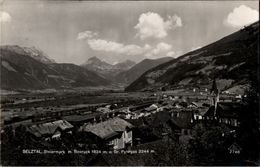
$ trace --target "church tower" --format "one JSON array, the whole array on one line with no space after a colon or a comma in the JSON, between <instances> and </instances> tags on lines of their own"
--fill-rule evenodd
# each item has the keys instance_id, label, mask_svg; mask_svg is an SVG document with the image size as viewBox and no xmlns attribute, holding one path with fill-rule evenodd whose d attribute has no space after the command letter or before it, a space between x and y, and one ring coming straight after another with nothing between
<instances>
[{"instance_id":1,"label":"church tower","mask_svg":"<svg viewBox=\"0 0 260 167\"><path fill-rule=\"evenodd\" d=\"M218 88L217 87L216 78L214 78L212 86L210 93L212 95L212 99L211 106L214 106L214 117L216 115L217 105L219 101L219 92L220 92Z\"/></svg>"}]
</instances>

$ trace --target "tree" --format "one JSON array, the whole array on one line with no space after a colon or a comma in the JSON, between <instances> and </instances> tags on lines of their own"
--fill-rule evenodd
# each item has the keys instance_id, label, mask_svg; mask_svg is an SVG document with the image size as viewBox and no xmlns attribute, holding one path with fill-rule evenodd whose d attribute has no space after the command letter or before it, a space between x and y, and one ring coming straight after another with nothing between
<instances>
[{"instance_id":1,"label":"tree","mask_svg":"<svg viewBox=\"0 0 260 167\"><path fill-rule=\"evenodd\" d=\"M194 127L195 134L194 136L194 140L191 140L191 144L189 149L191 158L193 165L227 165L228 163L228 156L229 158L228 151L229 143L226 141L230 141L229 140L222 136L223 132L228 131L227 127L223 126L218 126L214 125L206 126L203 124L199 124Z\"/></svg>"}]
</instances>

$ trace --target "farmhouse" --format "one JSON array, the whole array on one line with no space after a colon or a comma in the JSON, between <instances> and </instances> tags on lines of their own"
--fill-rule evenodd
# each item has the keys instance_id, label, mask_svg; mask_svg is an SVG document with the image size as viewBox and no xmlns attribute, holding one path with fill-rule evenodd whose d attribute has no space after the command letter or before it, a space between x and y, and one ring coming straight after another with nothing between
<instances>
[{"instance_id":1,"label":"farmhouse","mask_svg":"<svg viewBox=\"0 0 260 167\"><path fill-rule=\"evenodd\" d=\"M40 139L41 138L45 138L46 140L53 139L59 139L62 133L71 133L72 131L73 126L68 122L64 120L56 120L58 121L44 123L40 124L35 124L27 127L26 131L30 134L36 138Z\"/></svg>"},{"instance_id":2,"label":"farmhouse","mask_svg":"<svg viewBox=\"0 0 260 167\"><path fill-rule=\"evenodd\" d=\"M81 132L83 132L93 139L94 139L97 144L104 144L108 146L112 149L122 149L128 146L132 146L132 129L134 126L128 122L120 118L116 117L115 118L109 119L103 122L98 123L94 124L87 124L83 125L80 129Z\"/></svg>"}]
</instances>

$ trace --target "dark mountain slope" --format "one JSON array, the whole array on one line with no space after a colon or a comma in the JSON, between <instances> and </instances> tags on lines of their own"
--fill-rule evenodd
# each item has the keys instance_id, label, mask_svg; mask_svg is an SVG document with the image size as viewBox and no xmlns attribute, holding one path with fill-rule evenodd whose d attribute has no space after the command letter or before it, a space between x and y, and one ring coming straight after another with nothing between
<instances>
[{"instance_id":1,"label":"dark mountain slope","mask_svg":"<svg viewBox=\"0 0 260 167\"><path fill-rule=\"evenodd\" d=\"M236 86L247 85L252 78L256 78L257 53L259 30L259 22L257 22L220 40L213 43L202 48L188 53L178 58L160 65L148 71L126 88L126 91L131 91L153 89L161 89L162 87L170 89L178 88L199 87L205 87L209 88L214 77L216 77L220 84L222 90L231 88Z\"/></svg>"},{"instance_id":2,"label":"dark mountain slope","mask_svg":"<svg viewBox=\"0 0 260 167\"><path fill-rule=\"evenodd\" d=\"M153 59L146 59L133 66L133 67L126 71L122 72L115 76L115 81L118 82L122 83L126 83L128 84L132 82L142 75L143 73L152 68L168 61L172 60L172 58L170 57L163 57L165 58Z\"/></svg>"},{"instance_id":3,"label":"dark mountain slope","mask_svg":"<svg viewBox=\"0 0 260 167\"><path fill-rule=\"evenodd\" d=\"M1 79L1 89L15 90L20 89L35 89L58 88L71 87L84 86L88 86L105 85L109 82L96 74L76 65L67 64L63 65L55 64L56 63L50 64L44 63L32 57L20 47L16 46L8 46L8 48L1 46L0 49L1 67L1 71L0 75ZM61 66L64 68L59 68ZM73 66L73 68L70 67Z\"/></svg>"},{"instance_id":4,"label":"dark mountain slope","mask_svg":"<svg viewBox=\"0 0 260 167\"><path fill-rule=\"evenodd\" d=\"M15 45L4 45L6 46L1 46L1 49L3 49L7 51L7 50L18 53L18 54L27 55L35 59L36 60L40 61L41 63L48 64L57 63L52 59L47 56L49 55L47 55L42 51L34 47L23 47Z\"/></svg>"}]
</instances>

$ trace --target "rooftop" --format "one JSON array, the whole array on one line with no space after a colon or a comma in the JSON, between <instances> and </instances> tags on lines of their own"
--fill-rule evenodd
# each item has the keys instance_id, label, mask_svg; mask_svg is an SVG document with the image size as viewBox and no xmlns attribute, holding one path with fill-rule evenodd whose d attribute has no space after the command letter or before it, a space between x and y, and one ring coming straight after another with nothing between
<instances>
[{"instance_id":1,"label":"rooftop","mask_svg":"<svg viewBox=\"0 0 260 167\"><path fill-rule=\"evenodd\" d=\"M103 139L107 139L111 137L119 134L124 131L128 128L133 128L134 126L128 122L120 118L116 117L111 119L95 124L86 124L82 126L80 130L86 132L90 132Z\"/></svg>"},{"instance_id":2,"label":"rooftop","mask_svg":"<svg viewBox=\"0 0 260 167\"><path fill-rule=\"evenodd\" d=\"M217 107L216 114L221 117L238 117L238 115L241 110L241 104L237 103L227 103L227 102L225 103L221 102L223 103L218 103ZM211 106L206 113L205 116L213 116L214 114L214 106Z\"/></svg>"},{"instance_id":3,"label":"rooftop","mask_svg":"<svg viewBox=\"0 0 260 167\"><path fill-rule=\"evenodd\" d=\"M73 126L68 122L64 120L57 120L57 121L40 124L37 124L27 127L27 131L31 133L37 137L40 137L44 135L50 135L54 134L54 133L58 128L62 130L62 131L66 131L65 130L73 128Z\"/></svg>"}]
</instances>

